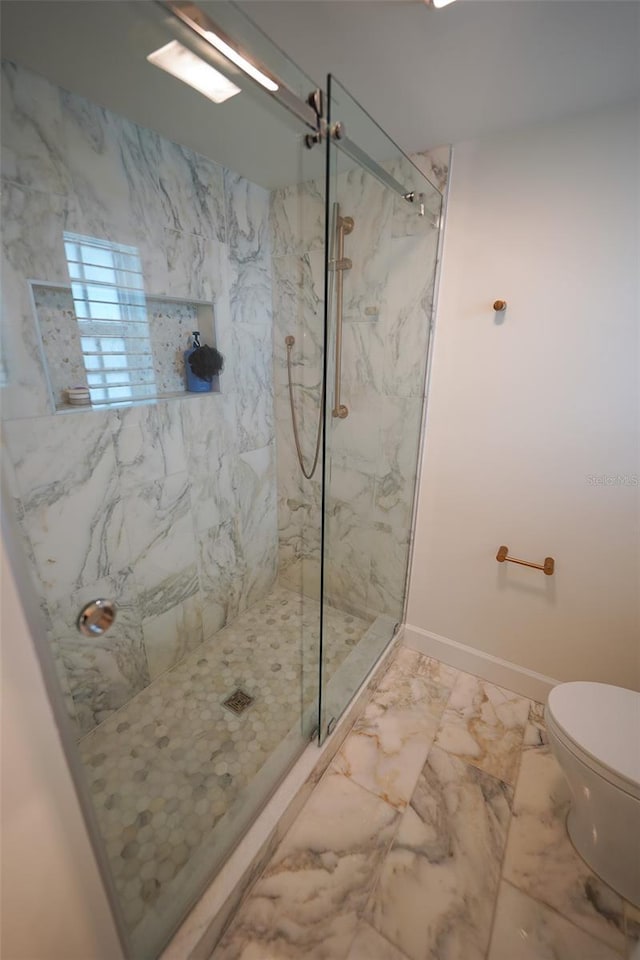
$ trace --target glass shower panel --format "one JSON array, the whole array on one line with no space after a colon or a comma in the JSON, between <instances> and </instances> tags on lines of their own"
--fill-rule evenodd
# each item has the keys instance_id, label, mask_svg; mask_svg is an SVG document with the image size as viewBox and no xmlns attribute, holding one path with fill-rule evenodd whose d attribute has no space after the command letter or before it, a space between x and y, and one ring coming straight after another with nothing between
<instances>
[{"instance_id":1,"label":"glass shower panel","mask_svg":"<svg viewBox=\"0 0 640 960\"><path fill-rule=\"evenodd\" d=\"M329 224L327 258L327 382L323 556L322 692L320 718L321 738L326 735L393 636L403 617L421 432L442 199L440 192L419 170L420 156L408 159L332 75L329 79L329 124L335 135L328 143L327 219Z\"/></svg>"},{"instance_id":2,"label":"glass shower panel","mask_svg":"<svg viewBox=\"0 0 640 960\"><path fill-rule=\"evenodd\" d=\"M246 82L238 95L219 105L147 62L147 55L173 41L170 20L154 2L67 4L53 0L46 4L3 3L2 69L3 339L6 382L2 390L3 468L42 615L41 658L56 680L78 785L130 956L155 957L248 827L317 727L320 613L320 461L310 482L300 472L294 439L289 381L304 462L313 458L315 424L321 409L324 312L324 155L304 146L304 125ZM201 392L187 392L185 378L194 331L225 359L222 370L200 380ZM76 621L85 605L100 598L115 601L117 618L107 633L80 634ZM269 60L267 40L243 27L243 16L233 7L224 23L250 55ZM286 81L307 94L315 85L289 62ZM284 70L284 55L274 46L270 69Z\"/></svg>"}]
</instances>

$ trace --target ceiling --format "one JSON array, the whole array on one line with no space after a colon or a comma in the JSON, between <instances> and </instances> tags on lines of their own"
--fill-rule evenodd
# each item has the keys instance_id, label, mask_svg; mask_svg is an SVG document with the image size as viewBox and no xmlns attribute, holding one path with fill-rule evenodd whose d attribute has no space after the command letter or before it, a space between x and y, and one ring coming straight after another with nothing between
<instances>
[{"instance_id":1,"label":"ceiling","mask_svg":"<svg viewBox=\"0 0 640 960\"><path fill-rule=\"evenodd\" d=\"M302 69L305 75L228 5L205 0L200 3L217 17L231 36L237 36L299 94L306 94L313 81L323 86L327 71L333 71L406 152L513 129L624 101L640 95L640 2L620 0L463 0L439 11L414 0L248 0L239 5ZM145 62L146 55L172 38L172 26L156 4L139 0L2 0L2 53L57 83L199 152L269 188L318 176L322 172L321 152L303 149L301 127L235 75L244 92L219 106Z\"/></svg>"},{"instance_id":2,"label":"ceiling","mask_svg":"<svg viewBox=\"0 0 640 960\"><path fill-rule=\"evenodd\" d=\"M240 5L306 72L320 80L331 70L405 150L412 151L509 130L640 97L640 3L632 0L463 0L441 9L403 0L348 0L339 3L328 0L247 0Z\"/></svg>"}]
</instances>

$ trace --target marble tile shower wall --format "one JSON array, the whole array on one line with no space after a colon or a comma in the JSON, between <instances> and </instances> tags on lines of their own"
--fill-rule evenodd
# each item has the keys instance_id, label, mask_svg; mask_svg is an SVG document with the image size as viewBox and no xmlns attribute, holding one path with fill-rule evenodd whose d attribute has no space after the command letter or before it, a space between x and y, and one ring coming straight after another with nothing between
<instances>
[{"instance_id":1,"label":"marble tile shower wall","mask_svg":"<svg viewBox=\"0 0 640 960\"><path fill-rule=\"evenodd\" d=\"M381 613L398 617L402 610L423 401L438 235L439 196L428 197L425 218L360 168L338 175L336 192L342 214L354 217L354 230L345 240L345 253L354 263L344 279L343 398L351 410L347 420L332 421L329 428L328 543L325 583L327 600L342 609L372 618ZM310 482L301 478L292 444L284 337L294 334L293 381L303 448L308 465L313 456L321 391L324 290L324 191L313 181L272 192L271 204L274 295L275 418L278 447L278 504L280 577L291 586L316 596L319 584L320 550L321 469ZM448 177L449 147L414 156L413 161L443 193ZM411 184L416 173L404 159L389 165L390 172L399 180Z\"/></svg>"},{"instance_id":2,"label":"marble tile shower wall","mask_svg":"<svg viewBox=\"0 0 640 960\"><path fill-rule=\"evenodd\" d=\"M302 590L314 599L319 599L320 573L320 534L322 467L321 459L311 480L304 479L299 467L292 438L292 427L288 388L286 336L293 335L296 341L291 353L293 391L302 451L307 470L313 462L321 404L324 345L324 186L313 181L306 182L273 191L271 197L271 239L273 272L274 324L274 401L276 440L278 451L277 477L278 487L279 557L280 578L292 589Z\"/></svg>"},{"instance_id":3,"label":"marble tile shower wall","mask_svg":"<svg viewBox=\"0 0 640 960\"><path fill-rule=\"evenodd\" d=\"M4 464L23 530L69 710L81 734L88 731L271 588L277 573L278 546L273 398L271 263L268 192L202 157L84 99L65 92L27 70L3 64L2 173L4 346L10 383L2 390ZM62 237L64 229L137 246L140 251L146 290L150 295L213 301L218 345L226 359L220 393L117 409L52 415L27 279L69 284ZM97 596L117 598L119 618L104 639L84 641L74 627L81 604Z\"/></svg>"}]
</instances>

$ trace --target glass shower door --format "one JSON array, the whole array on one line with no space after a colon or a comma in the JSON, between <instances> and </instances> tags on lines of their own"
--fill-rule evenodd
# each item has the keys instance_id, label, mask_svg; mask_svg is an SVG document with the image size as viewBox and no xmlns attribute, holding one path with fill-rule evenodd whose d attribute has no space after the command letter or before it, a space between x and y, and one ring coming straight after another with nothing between
<instances>
[{"instance_id":1,"label":"glass shower door","mask_svg":"<svg viewBox=\"0 0 640 960\"><path fill-rule=\"evenodd\" d=\"M422 157L407 158L332 75L328 79L330 137L328 143L326 282L326 342L325 477L323 508L323 609L320 737L325 737L394 634L403 617L420 444L442 200L441 193L418 168Z\"/></svg>"},{"instance_id":2,"label":"glass shower door","mask_svg":"<svg viewBox=\"0 0 640 960\"><path fill-rule=\"evenodd\" d=\"M320 465L312 483L302 477L293 440L288 367L305 462L310 461L322 395L324 154L304 146L308 125L230 68L217 64L236 93L220 104L146 59L173 52L175 69L195 46L196 77L207 71L207 51L159 4L149 2L77 4L70 18L67 3L3 6L2 117L2 470L41 619L40 658L50 678L68 756L128 955L139 960L155 957L260 811L317 727L320 614ZM265 62L304 106L314 84L230 4L207 4L207 13L259 63ZM185 379L196 329L203 345L223 355L225 367L197 385ZM109 600L116 608L115 621L106 632L77 630L78 615L88 603Z\"/></svg>"}]
</instances>

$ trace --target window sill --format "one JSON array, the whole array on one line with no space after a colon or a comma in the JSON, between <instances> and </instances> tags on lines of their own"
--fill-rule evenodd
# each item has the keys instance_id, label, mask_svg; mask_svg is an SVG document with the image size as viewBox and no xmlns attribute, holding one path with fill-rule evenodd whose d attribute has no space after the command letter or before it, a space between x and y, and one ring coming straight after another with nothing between
<instances>
[{"instance_id":1,"label":"window sill","mask_svg":"<svg viewBox=\"0 0 640 960\"><path fill-rule=\"evenodd\" d=\"M71 414L103 411L133 407L150 406L167 400L192 399L221 396L220 390L215 388L211 391L198 393L185 391L159 394L155 397L136 400L105 402L107 403L77 405L69 404L59 404L55 410L55 414Z\"/></svg>"}]
</instances>

